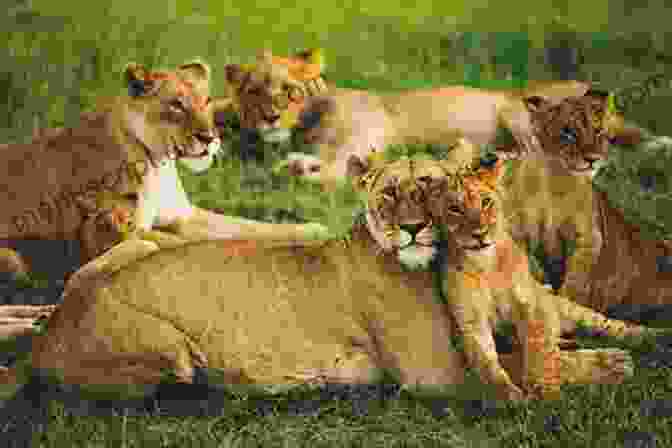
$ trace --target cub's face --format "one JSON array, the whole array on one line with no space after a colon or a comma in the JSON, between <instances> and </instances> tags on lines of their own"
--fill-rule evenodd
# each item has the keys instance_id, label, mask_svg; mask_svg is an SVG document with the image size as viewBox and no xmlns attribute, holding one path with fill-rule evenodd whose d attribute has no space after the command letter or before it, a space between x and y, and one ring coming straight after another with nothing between
<instances>
[{"instance_id":1,"label":"cub's face","mask_svg":"<svg viewBox=\"0 0 672 448\"><path fill-rule=\"evenodd\" d=\"M179 158L186 162L210 159L221 148L214 126L214 112L210 96L210 67L198 61L179 66L177 70L171 72L161 71L150 71L138 64L128 64L125 73L129 97L129 105L126 125L131 128L131 132L136 135L154 155L159 158L166 155Z\"/></svg>"},{"instance_id":2,"label":"cub's face","mask_svg":"<svg viewBox=\"0 0 672 448\"><path fill-rule=\"evenodd\" d=\"M530 112L533 125L544 155L547 159L567 173L576 176L593 176L597 167L596 162L604 159L607 155L609 138L607 130L607 123L610 119L608 111L608 93L590 90L584 96L568 98L556 104L547 101L541 97L530 97L525 99L526 106Z\"/></svg>"},{"instance_id":3,"label":"cub's face","mask_svg":"<svg viewBox=\"0 0 672 448\"><path fill-rule=\"evenodd\" d=\"M258 132L264 141L275 142L288 139L291 135L291 129L296 125L306 97L326 91L326 84L321 77L322 63L313 61L317 54L317 50L300 52L290 58L276 57L265 51L255 65L230 64L225 67L227 80L238 108L242 128Z\"/></svg>"}]
</instances>

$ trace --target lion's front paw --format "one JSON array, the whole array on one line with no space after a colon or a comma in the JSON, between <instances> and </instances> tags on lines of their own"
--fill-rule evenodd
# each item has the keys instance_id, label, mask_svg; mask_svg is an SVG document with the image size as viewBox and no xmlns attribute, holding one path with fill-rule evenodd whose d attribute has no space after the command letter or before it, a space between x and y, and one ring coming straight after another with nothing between
<instances>
[{"instance_id":1,"label":"lion's front paw","mask_svg":"<svg viewBox=\"0 0 672 448\"><path fill-rule=\"evenodd\" d=\"M589 349L561 352L561 359L563 382L575 384L621 384L626 378L634 376L634 363L631 354L627 351L614 348L604 348L602 349Z\"/></svg>"},{"instance_id":2,"label":"lion's front paw","mask_svg":"<svg viewBox=\"0 0 672 448\"><path fill-rule=\"evenodd\" d=\"M69 277L66 287L68 290L72 289L76 289L100 276L113 273L119 270L124 266L136 260L144 257L159 250L159 246L155 242L134 239L125 241L111 248L108 252L84 265Z\"/></svg>"},{"instance_id":3,"label":"lion's front paw","mask_svg":"<svg viewBox=\"0 0 672 448\"><path fill-rule=\"evenodd\" d=\"M67 280L66 286L66 290L79 289L83 285L88 283L104 271L104 266L97 262L98 259L94 259L80 268L72 274L70 276Z\"/></svg>"}]
</instances>

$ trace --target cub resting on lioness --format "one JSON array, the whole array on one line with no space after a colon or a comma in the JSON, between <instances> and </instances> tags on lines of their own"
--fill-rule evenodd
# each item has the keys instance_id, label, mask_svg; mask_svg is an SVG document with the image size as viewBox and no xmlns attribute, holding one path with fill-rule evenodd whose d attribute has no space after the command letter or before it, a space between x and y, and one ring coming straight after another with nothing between
<instances>
[{"instance_id":1,"label":"cub resting on lioness","mask_svg":"<svg viewBox=\"0 0 672 448\"><path fill-rule=\"evenodd\" d=\"M62 306L51 316L46 333L35 338L31 357L33 368L53 369L64 382L83 384L129 384L158 383L169 368L180 382L192 382L196 366L217 370L229 384L287 385L302 383L374 381L379 368L390 370L402 384L432 387L460 385L463 377L463 359L450 345L452 321L449 311L434 295L432 272L408 272L400 267L395 254L378 255L378 244L369 233L370 224L357 223L348 239L288 247L268 247L266 242L256 240L204 242L163 250L123 267L118 272L94 277L90 282L67 286ZM384 166L378 176L368 178L383 187L398 173L417 174L420 188L412 191L404 181L404 190L389 200L400 201L383 216L401 224L414 220L412 214L427 197L436 207L451 199L446 172L433 164L421 165L423 173ZM560 351L560 381L578 383L619 382L632 371L630 355L619 350ZM506 398L523 398L519 387L508 381L500 391ZM522 386L521 367L510 357L505 357L513 379ZM614 323L621 331L625 324L599 318L588 323ZM444 281L444 294L452 294L453 286ZM231 300L239 291L245 293L245 300ZM192 306L194 292L198 293L198 307Z\"/></svg>"},{"instance_id":2,"label":"cub resting on lioness","mask_svg":"<svg viewBox=\"0 0 672 448\"><path fill-rule=\"evenodd\" d=\"M613 336L635 335L643 333L647 328L607 318L601 314L573 302L567 298L551 294L530 276L526 253L517 246L506 232L505 220L498 209L500 204L495 192L504 161L498 161L494 168L465 168L457 171L453 163L431 160L401 160L377 169L362 164L357 155L350 159L350 171L362 175L360 182L368 183L372 176L377 187L368 189L368 223L378 240L388 240L382 247L400 248L400 235L403 225L439 228L447 234L448 254L439 269L443 276L441 290L463 335L466 357L485 382L495 384L506 398L519 398L522 392L498 362L492 331L498 321L504 319L513 321L522 345L524 385L534 388L540 387L541 396L555 396L562 380L558 339L561 332L572 332L580 322L597 328ZM369 157L368 164L376 161Z\"/></svg>"},{"instance_id":3,"label":"cub resting on lioness","mask_svg":"<svg viewBox=\"0 0 672 448\"><path fill-rule=\"evenodd\" d=\"M289 127L297 127L306 142L319 145L319 158L305 154L293 153L288 163L290 172L318 180L343 180L346 176L347 159L354 154L362 158L374 147L382 149L391 144L430 143L452 146L458 138L463 137L478 145L499 142L516 142L519 151L528 152L538 147L530 125L528 112L521 99L528 96L539 95L556 102L568 97L584 95L591 87L586 83L575 81L543 82L531 81L526 89L489 90L458 86L413 90L400 93L377 93L362 90L341 88L330 85L313 95L301 97L301 101L288 101L288 91L271 87L284 84L309 83L319 79L325 63L319 50L308 50L288 58L275 60L267 55L267 63L250 66L231 64L227 66L227 80L235 94L235 101L242 117L248 111L247 118L241 127L258 131L263 136L281 134L289 137ZM262 115L258 110L273 111ZM292 70L283 69L287 64Z\"/></svg>"},{"instance_id":4,"label":"cub resting on lioness","mask_svg":"<svg viewBox=\"0 0 672 448\"><path fill-rule=\"evenodd\" d=\"M5 159L1 166L5 173L0 173L0 201L3 205L4 222L0 222L0 239L25 238L95 240L95 225L93 238L81 235L82 225L89 219L94 219L101 209L100 203L108 193L126 196L135 202L134 219L135 231L126 239L103 253L89 253L82 262L89 262L72 278L82 278L104 269L115 269L137 255L189 241L234 238L297 240L314 237L313 232L324 232L324 227L316 225L271 224L222 215L191 205L178 175L175 159L179 159L194 171L202 171L210 166L214 154L220 147L214 130L213 107L210 97L210 67L200 61L180 66L176 71L150 71L136 64L129 64L124 73L129 95L102 101L95 112L82 114L80 124L74 128L55 132L28 145L7 145L2 148Z\"/></svg>"}]
</instances>

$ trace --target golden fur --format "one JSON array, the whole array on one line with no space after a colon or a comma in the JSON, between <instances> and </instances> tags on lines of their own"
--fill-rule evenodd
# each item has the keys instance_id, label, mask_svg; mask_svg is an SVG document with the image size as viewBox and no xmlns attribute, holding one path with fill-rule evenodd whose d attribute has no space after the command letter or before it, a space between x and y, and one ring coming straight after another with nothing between
<instances>
[{"instance_id":1,"label":"golden fur","mask_svg":"<svg viewBox=\"0 0 672 448\"><path fill-rule=\"evenodd\" d=\"M47 334L35 338L32 355L33 367L55 369L62 380L84 384L118 384L157 383L166 368L175 373L179 381L192 382L196 366L215 370L228 384L285 385L304 383L373 381L381 368L391 373L403 384L442 390L462 383L464 360L450 345L453 319L448 309L437 299L431 272L406 272L391 254L378 254L378 242L370 235L371 222L355 224L349 239L298 245L251 240L202 242L160 251L85 284L68 284L62 305L49 320ZM394 197L375 196L386 203L366 218L398 220L400 225L429 216L418 207L450 208L444 167L434 172L437 162L423 161L411 183L403 173L412 173L407 160L385 168L377 178L382 186L399 185ZM621 382L631 371L631 359L626 352L615 350L587 350L575 352L559 351L559 382ZM516 384L522 385L529 369L510 356L500 358ZM502 396L515 399L523 397L517 386L506 387ZM455 283L443 282L443 291L450 299ZM436 224L451 224L439 213ZM195 287L198 291L198 307L192 305ZM245 294L245 300L230 300L240 292ZM389 207L394 200L406 204L402 207ZM501 384L486 375L485 380ZM535 315L525 320L535 323ZM392 180L402 175L398 184Z\"/></svg>"},{"instance_id":2,"label":"golden fur","mask_svg":"<svg viewBox=\"0 0 672 448\"><path fill-rule=\"evenodd\" d=\"M608 97L603 93L553 104L537 99L530 106L532 119L543 149L541 153L513 162L507 181L502 184L503 206L513 238L527 247L532 242L542 242L547 259L563 260L563 246L568 242L575 242L574 252L566 261L566 273L559 294L572 298L581 304L603 311L611 304L624 303L666 303L669 289L665 274L656 274L656 255L663 252L659 242L643 240L634 226L626 225L621 213L608 204L603 194L594 191L591 180L595 170L595 163L607 157L608 140L636 142L642 137L634 128L623 127L622 117L607 112ZM551 279L557 289L563 279L558 275ZM593 126L575 125L592 121ZM573 132L573 138L567 138L567 130ZM610 247L605 247L608 238ZM618 253L617 261L612 258Z\"/></svg>"},{"instance_id":3,"label":"golden fur","mask_svg":"<svg viewBox=\"0 0 672 448\"><path fill-rule=\"evenodd\" d=\"M321 74L325 66L321 49L303 50L289 57L274 56L268 51L262 52L256 64L229 64L225 66L226 78L229 93L230 105L225 101L216 108L216 115L221 111L232 108L239 113L241 128L259 132L263 140L273 142L285 140L290 137L290 131L296 124L307 97L327 93L327 85Z\"/></svg>"},{"instance_id":4,"label":"golden fur","mask_svg":"<svg viewBox=\"0 0 672 448\"><path fill-rule=\"evenodd\" d=\"M539 387L542 396L555 396L562 380L559 345L560 332L572 332L579 322L600 329L613 336L641 334L644 328L609 319L564 297L552 295L530 276L526 253L519 248L505 231L505 220L500 211L496 189L503 162L499 161L494 169L468 167L460 172L453 163L430 160L402 160L378 169L362 166L361 173L375 177L380 189L368 198L368 215L373 222L370 228L379 229L379 238L388 240L382 247L399 249L399 234L403 225L431 226L443 229L449 248L441 271L444 275L442 291L464 338L467 358L485 382L495 384L504 397L521 398L522 391L501 366L496 354L492 332L499 320L510 320L515 324L522 347L524 380L522 385L530 390ZM351 163L358 164L356 156Z\"/></svg>"},{"instance_id":5,"label":"golden fur","mask_svg":"<svg viewBox=\"0 0 672 448\"><path fill-rule=\"evenodd\" d=\"M158 168L161 162L172 157L186 158L199 157L208 150L208 143L217 144L212 123L212 112L207 105L209 67L199 62L183 64L172 72L149 72L141 66L130 63L125 73L129 83L134 82L134 96L120 97L102 100L96 112L82 114L79 125L69 129L59 128L37 133L30 144L5 145L1 148L2 166L5 171L0 182L4 220L0 220L0 237L4 239L36 238L81 240L81 226L95 209L90 199L102 191L113 191L120 196L137 195L146 171ZM85 262L100 254L85 252L81 262Z\"/></svg>"},{"instance_id":6,"label":"golden fur","mask_svg":"<svg viewBox=\"0 0 672 448\"><path fill-rule=\"evenodd\" d=\"M645 237L637 226L627 222L622 212L609 203L605 193L595 191L592 197L595 220L595 231L601 235L601 243L599 252L593 262L587 276L567 276L559 293L572 294L577 302L598 310L605 310L612 305L625 304L672 304L672 274L668 271L660 271L658 265L658 257L668 255L670 250L667 242L653 240Z\"/></svg>"},{"instance_id":7,"label":"golden fur","mask_svg":"<svg viewBox=\"0 0 672 448\"><path fill-rule=\"evenodd\" d=\"M303 162L298 156L291 163L291 171L316 180L331 181L342 179L346 176L347 161L352 154L364 160L371 147L383 149L388 145L423 143L446 145L450 146L463 137L478 145L497 143L504 129L512 135L503 139L517 144L517 148L525 153L539 148L530 126L528 111L521 99L533 93L557 102L565 97L582 95L590 88L587 84L575 81L559 83L536 83L524 90L488 90L459 86L444 87L383 94L364 90L329 88L327 94L307 98L298 123L305 142L317 145L321 167L316 170L314 158L306 156Z\"/></svg>"},{"instance_id":8,"label":"golden fur","mask_svg":"<svg viewBox=\"0 0 672 448\"><path fill-rule=\"evenodd\" d=\"M128 64L123 74L130 95L100 100L95 112L82 114L78 126L41 136L28 145L5 145L0 150L4 174L0 173L0 193L4 220L0 220L0 239L41 238L73 239L85 242L85 248L95 248L80 261L85 264L72 278L80 280L104 269L115 269L127 261L157 249L181 242L239 237L286 240L312 238L315 232L324 232L324 228L317 225L272 224L221 215L193 206L188 199L178 175L176 159L195 172L208 168L220 146L214 129L213 104L210 98L210 67L199 61L180 66L174 71L151 71L137 64ZM96 243L95 225L82 226L89 220L95 221L101 212L101 198L107 196L134 202L132 217L134 232L101 255L97 249L109 246L109 241ZM83 229L95 234L81 235ZM102 235L103 240L109 239L109 235Z\"/></svg>"}]
</instances>

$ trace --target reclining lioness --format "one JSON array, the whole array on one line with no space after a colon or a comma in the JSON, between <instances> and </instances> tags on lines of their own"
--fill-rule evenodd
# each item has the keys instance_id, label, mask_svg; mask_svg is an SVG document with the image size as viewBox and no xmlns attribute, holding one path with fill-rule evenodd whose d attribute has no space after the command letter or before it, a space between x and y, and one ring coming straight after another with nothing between
<instances>
[{"instance_id":1,"label":"reclining lioness","mask_svg":"<svg viewBox=\"0 0 672 448\"><path fill-rule=\"evenodd\" d=\"M51 370L66 382L88 385L158 383L167 368L182 382L192 382L195 367L211 368L226 384L285 385L304 383L374 381L381 369L391 372L401 383L431 390L446 390L462 382L464 363L462 356L450 346L453 320L449 309L436 299L431 272L408 272L401 268L395 253L378 255L378 244L369 231L372 219L385 218L401 224L414 223L419 199L428 198L437 206L452 198L447 170L435 164L418 164L416 168L406 161L383 166L377 174L371 168L369 180L377 183L385 194L388 185L402 185L393 197L382 196L385 214L376 206L363 222L354 225L349 239L270 247L264 241L252 240L199 242L161 251L124 266L117 272L95 277L89 283L68 284L61 307L51 316L45 335L35 337L32 354L33 367ZM619 382L630 372L631 358L623 351L591 350L559 353L562 382ZM493 380L503 397L517 399L524 397L521 391L524 369L513 360L505 362L514 378L505 385ZM616 324L619 330L625 328L621 322L603 321ZM444 218L437 215L437 225Z\"/></svg>"},{"instance_id":2,"label":"reclining lioness","mask_svg":"<svg viewBox=\"0 0 672 448\"><path fill-rule=\"evenodd\" d=\"M529 120L529 112L521 99L532 96L541 96L552 102L558 102L565 98L584 95L591 87L588 83L573 81L541 82L531 81L525 89L491 90L457 86L412 90L396 93L378 93L363 90L340 88L324 83L320 76L326 64L320 50L308 50L287 58L277 58L267 53L263 62L253 66L231 64L227 66L227 78L241 116L241 126L247 134L255 130L262 138L275 140L278 135L289 137L291 128L297 128L305 142L318 145L319 157L296 153L286 162L291 173L315 179L345 180L347 162L351 154L364 158L373 147L383 149L390 144L431 143L452 146L461 136L478 145L491 143L510 144L519 151L528 152L538 148ZM298 84L319 85L321 89L314 89L304 96L294 86Z\"/></svg>"}]
</instances>

